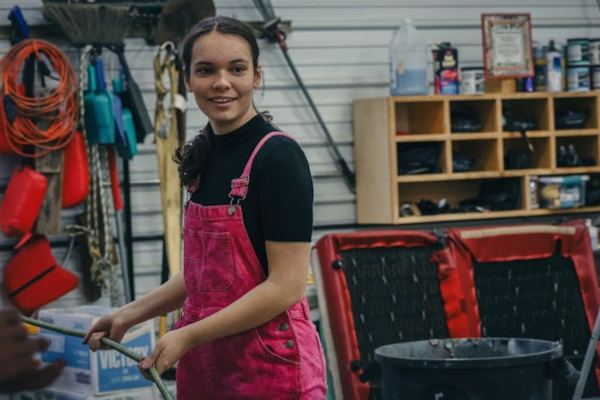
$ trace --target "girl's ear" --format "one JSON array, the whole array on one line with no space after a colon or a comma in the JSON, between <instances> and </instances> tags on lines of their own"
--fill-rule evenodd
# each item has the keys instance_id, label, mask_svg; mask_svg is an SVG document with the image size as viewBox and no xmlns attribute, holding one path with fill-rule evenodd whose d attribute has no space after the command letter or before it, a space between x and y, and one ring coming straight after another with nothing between
<instances>
[{"instance_id":1,"label":"girl's ear","mask_svg":"<svg viewBox=\"0 0 600 400\"><path fill-rule=\"evenodd\" d=\"M187 77L186 74L186 66L184 65L182 65L182 69L181 73L183 74L185 87L188 92L192 92L191 84L190 84L188 75Z\"/></svg>"},{"instance_id":2,"label":"girl's ear","mask_svg":"<svg viewBox=\"0 0 600 400\"><path fill-rule=\"evenodd\" d=\"M254 89L259 89L262 79L263 74L262 69L262 64L259 63L256 69L256 71L254 77L254 81L253 85Z\"/></svg>"}]
</instances>

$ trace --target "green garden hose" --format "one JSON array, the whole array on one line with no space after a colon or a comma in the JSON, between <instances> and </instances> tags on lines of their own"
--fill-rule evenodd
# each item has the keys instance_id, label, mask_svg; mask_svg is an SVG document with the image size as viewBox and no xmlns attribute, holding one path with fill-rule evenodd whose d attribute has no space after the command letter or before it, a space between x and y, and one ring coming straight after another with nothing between
<instances>
[{"instance_id":1,"label":"green garden hose","mask_svg":"<svg viewBox=\"0 0 600 400\"><path fill-rule=\"evenodd\" d=\"M87 334L85 332L76 330L63 328L37 320L22 316L21 317L22 321L28 324L56 332L71 336L84 338ZM132 359L139 363L141 360L141 356L127 348L112 340L104 337L99 341L103 344ZM173 397L172 397L154 366L151 366L148 371L161 394L165 400L173 400Z\"/></svg>"}]
</instances>

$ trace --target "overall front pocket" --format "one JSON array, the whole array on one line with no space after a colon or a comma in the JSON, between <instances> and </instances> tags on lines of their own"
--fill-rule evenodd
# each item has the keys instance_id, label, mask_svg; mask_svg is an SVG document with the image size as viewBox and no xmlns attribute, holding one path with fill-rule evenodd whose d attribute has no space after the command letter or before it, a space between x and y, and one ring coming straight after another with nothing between
<instances>
[{"instance_id":1,"label":"overall front pocket","mask_svg":"<svg viewBox=\"0 0 600 400\"><path fill-rule=\"evenodd\" d=\"M184 275L186 282L186 287L202 291L225 291L230 288L234 280L235 272L230 234L227 232L201 232L184 230Z\"/></svg>"}]
</instances>

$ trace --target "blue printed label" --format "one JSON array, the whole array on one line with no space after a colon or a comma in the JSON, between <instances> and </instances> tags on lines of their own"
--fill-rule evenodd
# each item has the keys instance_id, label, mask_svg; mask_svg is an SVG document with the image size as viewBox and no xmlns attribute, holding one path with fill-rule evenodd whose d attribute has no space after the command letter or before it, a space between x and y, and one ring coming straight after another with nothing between
<instances>
[{"instance_id":1,"label":"blue printed label","mask_svg":"<svg viewBox=\"0 0 600 400\"><path fill-rule=\"evenodd\" d=\"M42 353L42 361L44 362L51 363L60 360L64 360L66 365L70 367L85 369L91 369L90 358L90 351L87 346L81 344L81 339L76 337L55 333L48 331L41 331L40 335L49 341L49 349Z\"/></svg>"},{"instance_id":2,"label":"blue printed label","mask_svg":"<svg viewBox=\"0 0 600 400\"><path fill-rule=\"evenodd\" d=\"M108 351L101 351L97 353L96 365L98 372L99 391L104 392L128 389L151 386L152 382L148 381L142 376L137 367L137 362L113 350ZM126 343L126 347L137 353L146 357L151 353L151 338L149 332Z\"/></svg>"}]
</instances>

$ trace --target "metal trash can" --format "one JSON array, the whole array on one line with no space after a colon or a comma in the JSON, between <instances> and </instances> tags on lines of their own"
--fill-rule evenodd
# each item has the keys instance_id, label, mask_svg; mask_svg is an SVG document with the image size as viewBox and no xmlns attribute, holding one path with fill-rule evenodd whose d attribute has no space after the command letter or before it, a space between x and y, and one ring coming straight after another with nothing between
<instances>
[{"instance_id":1,"label":"metal trash can","mask_svg":"<svg viewBox=\"0 0 600 400\"><path fill-rule=\"evenodd\" d=\"M384 400L552 400L552 380L557 377L566 376L575 372L564 359L562 346L554 342L530 339L488 338L474 338L472 339L446 339L399 343L380 347L375 350L375 359L380 365Z\"/></svg>"}]
</instances>

